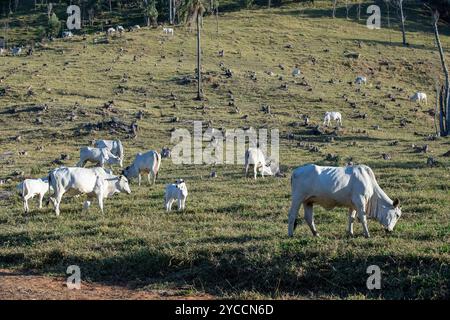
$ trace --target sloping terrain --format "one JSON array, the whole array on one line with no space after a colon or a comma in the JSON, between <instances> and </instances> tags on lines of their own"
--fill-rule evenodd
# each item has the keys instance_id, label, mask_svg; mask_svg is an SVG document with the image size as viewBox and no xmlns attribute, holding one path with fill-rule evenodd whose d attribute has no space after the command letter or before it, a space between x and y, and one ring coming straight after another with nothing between
<instances>
[{"instance_id":1,"label":"sloping terrain","mask_svg":"<svg viewBox=\"0 0 450 320\"><path fill-rule=\"evenodd\" d=\"M364 20L346 19L342 7L333 20L329 3L318 3L315 7L293 4L279 8L229 12L219 17L219 34L214 17L205 17L202 35L204 89L207 101L196 101L195 56L196 34L178 26L173 37L163 35L161 29L143 29L112 38L108 44L93 44L97 34L46 43L31 56L0 56L0 179L6 181L0 187L0 267L62 277L68 265L79 265L84 279L92 284L122 286L140 291L171 290L176 294L211 295L223 298L449 298L450 158L443 155L450 150L449 138L432 139L435 129L433 120L435 81L442 78L439 59L426 13L409 8L407 24L409 47L402 47L397 20L389 30L384 21L380 30L367 30ZM280 130L280 161L286 176L254 180L244 178L242 165L176 165L164 158L156 186L132 184L132 195L121 194L106 201L104 216L95 205L89 213L80 213L84 198L64 198L60 218L49 208L38 211L33 201L31 215L23 214L20 199L11 192L22 176L40 177L59 165L76 165L79 148L98 138L121 138L125 148L126 164L130 164L137 152L174 146L170 140L172 128L186 128L192 133L195 119L218 128L266 128ZM373 169L380 185L391 198L400 197L403 214L393 234L387 235L376 221L369 222L372 239L364 239L360 224L356 224L356 238L346 237L347 212L344 208L327 211L317 206L315 220L322 238L313 238L307 226L301 222L292 239L287 238L287 214L290 203L290 170L306 163L343 165L350 161L367 164ZM180 177L185 179L190 192L185 213L163 211L164 185ZM318 133L315 129L326 111L340 111L343 116L343 129ZM366 288L367 266L376 264L382 269L382 290L371 291ZM407 100L416 90L428 93L428 105L419 105ZM367 75L368 85L358 88L353 82L357 75ZM450 38L443 26L442 42L447 53L450 49ZM125 129L135 121L138 126L137 137ZM299 78L291 75L295 64L301 71ZM359 52L358 59L346 57L347 52ZM310 125L304 126L303 115L309 116ZM119 122L127 125L116 129L113 124ZM217 178L209 178L211 171L217 171ZM234 98L234 106L230 104L230 91ZM262 111L269 104L270 114Z\"/></svg>"}]
</instances>

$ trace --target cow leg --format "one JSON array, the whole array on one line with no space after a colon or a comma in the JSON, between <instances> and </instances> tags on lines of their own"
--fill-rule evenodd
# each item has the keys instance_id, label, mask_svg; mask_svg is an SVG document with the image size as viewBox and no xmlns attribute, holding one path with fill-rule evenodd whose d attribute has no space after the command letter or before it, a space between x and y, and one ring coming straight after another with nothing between
<instances>
[{"instance_id":1,"label":"cow leg","mask_svg":"<svg viewBox=\"0 0 450 320\"><path fill-rule=\"evenodd\" d=\"M354 233L353 228L353 224L355 219L356 213L356 211L352 209L349 209L348 226L348 234L353 237Z\"/></svg>"},{"instance_id":2,"label":"cow leg","mask_svg":"<svg viewBox=\"0 0 450 320\"><path fill-rule=\"evenodd\" d=\"M39 209L42 209L43 205L43 202L44 194L39 194Z\"/></svg>"},{"instance_id":3,"label":"cow leg","mask_svg":"<svg viewBox=\"0 0 450 320\"><path fill-rule=\"evenodd\" d=\"M314 236L319 236L319 234L318 234L314 223L313 210L313 205L311 204L305 204L304 202L304 216L306 221Z\"/></svg>"},{"instance_id":4,"label":"cow leg","mask_svg":"<svg viewBox=\"0 0 450 320\"><path fill-rule=\"evenodd\" d=\"M103 198L100 194L97 199L98 199L98 203L100 208L101 213L104 214L103 203Z\"/></svg>"},{"instance_id":5,"label":"cow leg","mask_svg":"<svg viewBox=\"0 0 450 320\"><path fill-rule=\"evenodd\" d=\"M172 205L174 200L172 199L171 198L168 202L167 207L168 208L167 210L169 213L172 209Z\"/></svg>"},{"instance_id":6,"label":"cow leg","mask_svg":"<svg viewBox=\"0 0 450 320\"><path fill-rule=\"evenodd\" d=\"M248 173L249 165L247 162L245 165L245 177L247 178L248 177Z\"/></svg>"},{"instance_id":7,"label":"cow leg","mask_svg":"<svg viewBox=\"0 0 450 320\"><path fill-rule=\"evenodd\" d=\"M153 183L151 184L156 184L157 173L153 172L152 175L153 179Z\"/></svg>"},{"instance_id":8,"label":"cow leg","mask_svg":"<svg viewBox=\"0 0 450 320\"><path fill-rule=\"evenodd\" d=\"M357 209L358 217L363 227L364 236L367 238L371 237L370 236L367 223L367 219L365 211L365 202L363 199L359 198L354 200L353 199L354 204Z\"/></svg>"},{"instance_id":9,"label":"cow leg","mask_svg":"<svg viewBox=\"0 0 450 320\"><path fill-rule=\"evenodd\" d=\"M27 213L29 212L29 208L28 201L30 198L28 195L26 196L24 196L23 199L24 208L24 212Z\"/></svg>"},{"instance_id":10,"label":"cow leg","mask_svg":"<svg viewBox=\"0 0 450 320\"><path fill-rule=\"evenodd\" d=\"M182 209L183 211L187 208L185 208L186 199L183 199L182 202Z\"/></svg>"},{"instance_id":11,"label":"cow leg","mask_svg":"<svg viewBox=\"0 0 450 320\"><path fill-rule=\"evenodd\" d=\"M147 176L148 184L151 185L152 185L151 176L151 172L149 171Z\"/></svg>"},{"instance_id":12,"label":"cow leg","mask_svg":"<svg viewBox=\"0 0 450 320\"><path fill-rule=\"evenodd\" d=\"M60 205L62 198L63 194L57 194L54 199L55 201L54 200L55 212L58 217L60 214Z\"/></svg>"},{"instance_id":13,"label":"cow leg","mask_svg":"<svg viewBox=\"0 0 450 320\"><path fill-rule=\"evenodd\" d=\"M178 211L182 211L183 210L183 206L182 199L178 199L178 204L177 202L178 206Z\"/></svg>"},{"instance_id":14,"label":"cow leg","mask_svg":"<svg viewBox=\"0 0 450 320\"><path fill-rule=\"evenodd\" d=\"M254 167L254 178L256 181L257 177L257 165L256 164L252 167Z\"/></svg>"},{"instance_id":15,"label":"cow leg","mask_svg":"<svg viewBox=\"0 0 450 320\"><path fill-rule=\"evenodd\" d=\"M302 203L301 198L297 196L293 195L292 201L288 216L288 236L292 238L295 229L297 225L297 220L298 212Z\"/></svg>"},{"instance_id":16,"label":"cow leg","mask_svg":"<svg viewBox=\"0 0 450 320\"><path fill-rule=\"evenodd\" d=\"M141 175L139 172L138 179L138 185L141 186Z\"/></svg>"}]
</instances>

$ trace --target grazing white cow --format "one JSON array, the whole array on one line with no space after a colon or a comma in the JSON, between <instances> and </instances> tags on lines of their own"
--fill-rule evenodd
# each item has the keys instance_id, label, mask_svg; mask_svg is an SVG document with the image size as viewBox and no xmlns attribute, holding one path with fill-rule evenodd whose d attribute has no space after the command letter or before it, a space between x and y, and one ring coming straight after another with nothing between
<instances>
[{"instance_id":1,"label":"grazing white cow","mask_svg":"<svg viewBox=\"0 0 450 320\"><path fill-rule=\"evenodd\" d=\"M377 219L390 233L392 231L401 215L398 198L392 201L379 186L373 172L368 166L362 165L339 167L324 167L311 164L296 168L293 172L291 177L292 203L289 211L288 224L288 236L292 236L297 223L297 217L300 206L304 205L304 217L314 236L318 235L314 222L313 213L313 205L317 204L329 210L335 207L345 207L349 209L348 232L353 237L353 223L356 213L363 227L365 237L369 237L369 232L366 217Z\"/></svg>"},{"instance_id":2,"label":"grazing white cow","mask_svg":"<svg viewBox=\"0 0 450 320\"><path fill-rule=\"evenodd\" d=\"M112 165L121 163L121 159L115 155L111 153L107 147L102 148L84 147L80 149L80 160L76 166L79 167L84 167L88 161L89 162L95 163L101 167L102 167L106 164Z\"/></svg>"},{"instance_id":3,"label":"grazing white cow","mask_svg":"<svg viewBox=\"0 0 450 320\"><path fill-rule=\"evenodd\" d=\"M332 120L335 121L336 121L339 126L342 126L342 116L340 112L326 112L324 116L323 126L330 126Z\"/></svg>"},{"instance_id":4,"label":"grazing white cow","mask_svg":"<svg viewBox=\"0 0 450 320\"><path fill-rule=\"evenodd\" d=\"M42 202L44 197L47 192L52 192L52 188L49 188L48 177L43 178L35 179L26 179L17 185L17 190L23 201L24 211L26 213L30 212L29 211L28 199L29 200L35 197L33 196L39 195L39 209L42 209Z\"/></svg>"},{"instance_id":5,"label":"grazing white cow","mask_svg":"<svg viewBox=\"0 0 450 320\"><path fill-rule=\"evenodd\" d=\"M147 173L148 180L149 184L152 184L150 177L151 175L153 178L153 185L156 181L161 162L161 155L156 151L151 150L143 154L138 152L132 164L124 169L123 173L127 178L131 180L133 178L138 177L138 181L139 187L141 184L141 172Z\"/></svg>"},{"instance_id":6,"label":"grazing white cow","mask_svg":"<svg viewBox=\"0 0 450 320\"><path fill-rule=\"evenodd\" d=\"M132 30L137 30L141 29L140 25L134 25L132 28Z\"/></svg>"},{"instance_id":7,"label":"grazing white cow","mask_svg":"<svg viewBox=\"0 0 450 320\"><path fill-rule=\"evenodd\" d=\"M4 48L0 48L0 55L2 55L6 53L6 50Z\"/></svg>"},{"instance_id":8,"label":"grazing white cow","mask_svg":"<svg viewBox=\"0 0 450 320\"><path fill-rule=\"evenodd\" d=\"M164 27L163 29L163 33L165 34L172 35L173 37L174 33L174 29L172 28L170 28Z\"/></svg>"},{"instance_id":9,"label":"grazing white cow","mask_svg":"<svg viewBox=\"0 0 450 320\"><path fill-rule=\"evenodd\" d=\"M54 192L54 196L50 198L54 205L56 215L59 216L60 212L60 203L64 194L75 195L86 194L89 199L97 198L101 212L103 213L103 200L117 193L124 192L130 194L131 192L127 178L123 176L116 176L108 173L102 168L89 168L67 167L63 167L53 170L49 175L49 186L53 188ZM83 208L87 210L86 202Z\"/></svg>"},{"instance_id":10,"label":"grazing white cow","mask_svg":"<svg viewBox=\"0 0 450 320\"><path fill-rule=\"evenodd\" d=\"M367 78L364 76L358 76L357 78L356 76L355 83L359 85L365 84L364 85L368 84L367 83Z\"/></svg>"},{"instance_id":11,"label":"grazing white cow","mask_svg":"<svg viewBox=\"0 0 450 320\"><path fill-rule=\"evenodd\" d=\"M265 175L271 175L269 176L276 174L272 170L269 162L267 165L265 156L261 149L253 147L250 147L245 154L245 175L247 178L249 166L253 164L254 174L254 179L258 178L257 177L257 173L260 172L262 177Z\"/></svg>"},{"instance_id":12,"label":"grazing white cow","mask_svg":"<svg viewBox=\"0 0 450 320\"><path fill-rule=\"evenodd\" d=\"M113 27L111 27L107 29L107 34L110 35L114 34L116 31Z\"/></svg>"},{"instance_id":13,"label":"grazing white cow","mask_svg":"<svg viewBox=\"0 0 450 320\"><path fill-rule=\"evenodd\" d=\"M427 95L425 93L421 92L417 92L409 98L411 99L410 100L414 102L418 102L419 104L423 102L425 102L425 105L427 105Z\"/></svg>"},{"instance_id":14,"label":"grazing white cow","mask_svg":"<svg viewBox=\"0 0 450 320\"><path fill-rule=\"evenodd\" d=\"M94 143L94 147L99 148L108 148L108 149L113 155L117 156L120 160L119 164L121 168L123 167L124 153L124 149L121 140L96 140Z\"/></svg>"},{"instance_id":15,"label":"grazing white cow","mask_svg":"<svg viewBox=\"0 0 450 320\"><path fill-rule=\"evenodd\" d=\"M65 31L62 33L62 37L65 38L71 38L73 37L73 33L69 31Z\"/></svg>"},{"instance_id":16,"label":"grazing white cow","mask_svg":"<svg viewBox=\"0 0 450 320\"><path fill-rule=\"evenodd\" d=\"M118 27L117 25L116 31L120 33L126 32L125 31L125 30L123 26L119 25Z\"/></svg>"},{"instance_id":17,"label":"grazing white cow","mask_svg":"<svg viewBox=\"0 0 450 320\"><path fill-rule=\"evenodd\" d=\"M12 54L15 55L20 55L22 52L22 47L13 47L11 50Z\"/></svg>"},{"instance_id":18,"label":"grazing white cow","mask_svg":"<svg viewBox=\"0 0 450 320\"><path fill-rule=\"evenodd\" d=\"M178 201L177 202L178 211L186 210L185 209L186 200L188 195L188 191L185 183L183 179L177 179L174 184L168 184L166 187L164 200L166 212L170 212L174 201Z\"/></svg>"}]
</instances>

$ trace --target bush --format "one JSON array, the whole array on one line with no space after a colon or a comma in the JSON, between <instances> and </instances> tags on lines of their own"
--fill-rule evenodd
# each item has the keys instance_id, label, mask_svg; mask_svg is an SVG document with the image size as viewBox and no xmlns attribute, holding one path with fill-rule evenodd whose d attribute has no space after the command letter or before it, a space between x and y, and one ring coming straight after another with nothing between
<instances>
[{"instance_id":1,"label":"bush","mask_svg":"<svg viewBox=\"0 0 450 320\"><path fill-rule=\"evenodd\" d=\"M61 24L58 18L55 13L53 13L48 22L48 27L47 32L49 36L57 36L59 33L61 28Z\"/></svg>"}]
</instances>

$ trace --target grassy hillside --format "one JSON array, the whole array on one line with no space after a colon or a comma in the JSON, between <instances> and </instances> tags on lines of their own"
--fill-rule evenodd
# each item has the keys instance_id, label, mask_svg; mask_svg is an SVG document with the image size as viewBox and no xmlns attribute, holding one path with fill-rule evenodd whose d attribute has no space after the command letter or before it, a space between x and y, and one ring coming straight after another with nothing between
<instances>
[{"instance_id":1,"label":"grassy hillside","mask_svg":"<svg viewBox=\"0 0 450 320\"><path fill-rule=\"evenodd\" d=\"M434 131L433 116L435 79L441 76L439 60L429 28L429 18L419 11L411 10L407 26L409 47L401 47L401 33L396 29L368 30L362 20L330 19L330 9L321 4L313 7L294 4L282 8L229 12L220 17L217 35L215 18L207 17L204 22L203 41L205 103L196 101L196 83L184 84L179 80L193 75L195 64L195 34L177 27L173 38L162 36L162 29L144 29L113 38L109 44L92 44L96 34L47 43L30 57L0 57L0 165L0 179L13 178L0 187L0 268L31 269L40 273L63 275L68 265L79 264L84 281L108 283L144 290L174 290L180 293L206 292L220 297L251 298L449 298L450 158L442 156L450 149L450 139L427 140ZM266 127L280 129L280 158L286 178L244 179L242 166L175 165L168 159L163 160L157 186L132 184L132 196L120 195L106 201L104 216L95 205L89 213L81 213L83 198L63 199L61 216L57 218L50 208L24 215L19 197L7 195L21 178L14 177L14 171L23 171L24 176L45 176L63 152L71 157L62 164L75 165L79 148L98 138L122 138L128 165L137 152L170 146L171 128L186 128L193 131L193 120L211 121L214 128ZM313 238L303 221L292 239L287 238L287 214L290 203L289 173L295 167L308 163L343 165L349 161L371 165L381 186L391 198L400 197L403 214L393 234L387 235L376 221L369 222L372 239L364 239L360 224L355 224L356 238L346 237L347 212L344 208L330 211L315 207L315 219L321 238ZM185 213L163 212L164 185L179 177L185 178L190 192ZM127 133L85 130L85 124L109 121L112 116L129 123L136 120L140 130L134 139ZM341 111L344 128L335 134L313 135L313 126L321 123L324 111ZM366 268L373 263L381 267L382 290L366 290ZM408 96L420 89L428 94L429 106L419 106L409 101ZM357 75L367 75L369 84L359 91L352 82ZM240 113L230 106L228 94L231 89ZM446 51L450 50L450 39L443 30L442 42ZM345 58L345 51L359 51L360 59ZM297 63L305 79L290 76ZM428 153L417 153L413 145L429 145ZM232 78L227 78L220 66L221 62L234 73ZM340 156L335 163L325 160L328 153ZM311 127L301 126L305 113L311 120ZM430 156L439 162L434 168L426 165ZM102 107L110 100L115 100L113 111ZM271 105L271 116L261 111L262 105ZM319 147L319 152L309 152L310 145ZM218 178L208 178L212 170L217 171ZM391 160L383 160L383 153L391 155ZM44 112L34 106L48 105ZM143 111L143 119L137 120L138 111ZM256 72L256 81L250 78L251 72ZM219 57L218 50L224 50L224 57ZM344 17L341 7L337 17Z\"/></svg>"}]
</instances>

